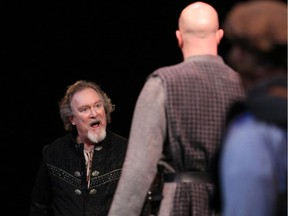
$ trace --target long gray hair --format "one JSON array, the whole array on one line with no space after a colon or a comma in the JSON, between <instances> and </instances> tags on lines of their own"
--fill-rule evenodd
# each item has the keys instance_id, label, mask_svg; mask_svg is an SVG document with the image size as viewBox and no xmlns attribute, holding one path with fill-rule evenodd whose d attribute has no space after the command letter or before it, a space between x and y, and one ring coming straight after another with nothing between
<instances>
[{"instance_id":1,"label":"long gray hair","mask_svg":"<svg viewBox=\"0 0 288 216\"><path fill-rule=\"evenodd\" d=\"M111 112L113 112L115 108L115 107L112 103L110 98L107 95L100 87L100 86L93 82L89 81L82 80L78 80L73 84L67 87L67 90L64 96L59 102L59 109L60 115L64 125L64 129L67 131L72 131L76 127L71 124L71 123L69 118L73 115L71 105L71 101L75 93L87 88L90 88L96 91L104 102L104 107L106 115L107 120L107 124L111 122Z\"/></svg>"}]
</instances>

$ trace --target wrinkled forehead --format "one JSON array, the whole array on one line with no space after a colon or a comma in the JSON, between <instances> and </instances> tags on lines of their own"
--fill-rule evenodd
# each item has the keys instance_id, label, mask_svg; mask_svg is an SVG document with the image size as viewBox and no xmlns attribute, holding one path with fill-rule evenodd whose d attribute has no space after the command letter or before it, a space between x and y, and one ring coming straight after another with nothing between
<instances>
[{"instance_id":1,"label":"wrinkled forehead","mask_svg":"<svg viewBox=\"0 0 288 216\"><path fill-rule=\"evenodd\" d=\"M75 106L79 107L80 106L91 105L96 103L102 101L102 98L100 94L93 89L91 88L86 88L78 91L74 94L71 100L71 106Z\"/></svg>"}]
</instances>

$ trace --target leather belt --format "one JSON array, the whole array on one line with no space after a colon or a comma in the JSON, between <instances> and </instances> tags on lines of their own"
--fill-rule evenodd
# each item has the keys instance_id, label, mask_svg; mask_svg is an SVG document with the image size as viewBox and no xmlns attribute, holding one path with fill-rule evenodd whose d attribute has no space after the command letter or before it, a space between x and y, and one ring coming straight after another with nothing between
<instances>
[{"instance_id":1,"label":"leather belt","mask_svg":"<svg viewBox=\"0 0 288 216\"><path fill-rule=\"evenodd\" d=\"M210 174L205 172L181 172L177 173L165 173L164 176L164 182L168 183L169 182L176 182L181 183L179 182L197 183L212 183L212 180Z\"/></svg>"}]
</instances>

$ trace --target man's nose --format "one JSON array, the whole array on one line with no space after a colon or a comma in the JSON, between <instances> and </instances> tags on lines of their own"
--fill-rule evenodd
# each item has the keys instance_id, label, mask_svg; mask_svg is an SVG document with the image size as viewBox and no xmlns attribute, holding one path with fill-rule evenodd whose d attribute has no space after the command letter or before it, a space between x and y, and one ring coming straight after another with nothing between
<instances>
[{"instance_id":1,"label":"man's nose","mask_svg":"<svg viewBox=\"0 0 288 216\"><path fill-rule=\"evenodd\" d=\"M98 114L97 110L96 110L92 108L90 111L90 117L96 117Z\"/></svg>"}]
</instances>

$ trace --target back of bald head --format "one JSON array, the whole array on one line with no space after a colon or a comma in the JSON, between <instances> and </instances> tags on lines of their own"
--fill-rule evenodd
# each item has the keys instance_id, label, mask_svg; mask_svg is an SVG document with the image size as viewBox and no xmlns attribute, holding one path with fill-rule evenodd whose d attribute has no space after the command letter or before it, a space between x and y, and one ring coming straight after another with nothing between
<instances>
[{"instance_id":1,"label":"back of bald head","mask_svg":"<svg viewBox=\"0 0 288 216\"><path fill-rule=\"evenodd\" d=\"M178 26L180 31L183 35L188 34L193 35L197 37L204 38L210 35L215 33L219 28L219 24L218 15L215 9L210 5L206 3L202 2L196 2L189 5L185 8L182 11L179 18Z\"/></svg>"}]
</instances>

